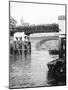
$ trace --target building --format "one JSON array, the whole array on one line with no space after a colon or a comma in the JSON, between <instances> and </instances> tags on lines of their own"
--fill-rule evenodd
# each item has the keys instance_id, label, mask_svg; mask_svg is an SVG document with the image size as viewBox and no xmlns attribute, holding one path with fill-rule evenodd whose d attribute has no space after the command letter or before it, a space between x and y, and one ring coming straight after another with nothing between
<instances>
[{"instance_id":1,"label":"building","mask_svg":"<svg viewBox=\"0 0 68 90\"><path fill-rule=\"evenodd\" d=\"M59 29L60 29L59 32L61 34L65 34L65 19L66 19L64 15L60 15L62 16L58 16Z\"/></svg>"},{"instance_id":2,"label":"building","mask_svg":"<svg viewBox=\"0 0 68 90\"><path fill-rule=\"evenodd\" d=\"M10 16L10 22L9 20L10 26L10 31L13 31L15 29L17 22L14 18Z\"/></svg>"}]
</instances>

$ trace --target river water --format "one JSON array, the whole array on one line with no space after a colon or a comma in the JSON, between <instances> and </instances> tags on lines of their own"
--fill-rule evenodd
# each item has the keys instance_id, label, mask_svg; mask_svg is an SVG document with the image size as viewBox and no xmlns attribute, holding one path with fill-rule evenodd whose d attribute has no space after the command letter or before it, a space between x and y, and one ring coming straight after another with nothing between
<instances>
[{"instance_id":1,"label":"river water","mask_svg":"<svg viewBox=\"0 0 68 90\"><path fill-rule=\"evenodd\" d=\"M24 51L22 55L17 55L13 56L15 55L10 55L10 60L9 65L10 63L9 67L10 73L9 77L10 75L9 81L10 79L10 81L9 85L10 83L10 88L19 88L30 87L45 86L49 86L51 85L47 83L49 82L47 76L48 78L48 68L47 66L48 62L53 61L51 60L55 60L56 56L55 59L53 56L53 59L50 55L48 50L37 50L35 46L36 43L38 39L32 39L31 42L31 54L27 53L27 55L24 54Z\"/></svg>"}]
</instances>

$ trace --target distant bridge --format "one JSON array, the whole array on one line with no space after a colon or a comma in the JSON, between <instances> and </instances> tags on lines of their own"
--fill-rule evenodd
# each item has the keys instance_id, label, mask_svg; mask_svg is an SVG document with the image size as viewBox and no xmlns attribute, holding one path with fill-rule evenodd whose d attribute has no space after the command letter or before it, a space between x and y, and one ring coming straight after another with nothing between
<instances>
[{"instance_id":1,"label":"distant bridge","mask_svg":"<svg viewBox=\"0 0 68 90\"><path fill-rule=\"evenodd\" d=\"M34 50L34 49L36 49L36 46L38 46L40 43L43 42L44 40L46 40L46 37L49 35L49 38L51 36L52 37L52 36L59 36L55 34L59 32L59 25L58 24L36 25L36 26L19 26L15 28L15 30L12 31L10 31L10 35L13 35L15 32L25 32L26 35L30 35L30 38L31 38L31 45L32 45L32 49ZM54 37L53 37L54 40ZM32 40L34 40L32 41ZM50 33L50 34L49 34ZM31 36L32 35L32 36ZM33 37L34 36L34 37ZM34 41L34 42L33 42Z\"/></svg>"},{"instance_id":2,"label":"distant bridge","mask_svg":"<svg viewBox=\"0 0 68 90\"><path fill-rule=\"evenodd\" d=\"M39 36L39 34L37 35L36 34L31 34L30 37L31 38L31 46L32 46L32 50L35 50L35 49L40 49L40 47L42 46L42 43L44 45L46 41L49 41L49 40L59 40L59 34L57 33L57 34L53 33L51 35L50 34L46 34L45 36ZM33 37L36 36L36 37ZM39 36L39 37L38 36Z\"/></svg>"}]
</instances>

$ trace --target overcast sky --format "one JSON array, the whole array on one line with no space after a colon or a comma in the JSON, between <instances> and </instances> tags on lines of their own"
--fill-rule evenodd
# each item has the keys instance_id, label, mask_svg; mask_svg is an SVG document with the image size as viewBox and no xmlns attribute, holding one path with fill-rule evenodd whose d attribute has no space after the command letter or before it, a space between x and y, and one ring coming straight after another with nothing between
<instances>
[{"instance_id":1,"label":"overcast sky","mask_svg":"<svg viewBox=\"0 0 68 90\"><path fill-rule=\"evenodd\" d=\"M10 14L13 18L17 20L17 25L20 25L22 16L25 23L26 22L27 22L31 24L37 24L35 25L40 24L45 24L54 23L58 23L58 16L61 15L65 15L65 6L63 5L57 5L43 4L39 4L25 3L21 3L11 2L10 5Z\"/></svg>"}]
</instances>

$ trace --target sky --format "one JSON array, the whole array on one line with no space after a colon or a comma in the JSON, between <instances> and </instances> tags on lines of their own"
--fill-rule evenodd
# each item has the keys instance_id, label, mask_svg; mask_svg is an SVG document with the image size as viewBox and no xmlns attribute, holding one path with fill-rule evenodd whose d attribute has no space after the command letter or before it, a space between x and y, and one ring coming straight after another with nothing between
<instances>
[{"instance_id":1,"label":"sky","mask_svg":"<svg viewBox=\"0 0 68 90\"><path fill-rule=\"evenodd\" d=\"M27 3L22 3L10 2L10 16L11 16L17 21L17 25L20 25L21 23L21 19L23 19L23 22L31 24L39 25L40 24L45 24L58 23L58 16L63 15L65 15L65 6L63 5L59 5L45 4L41 4Z\"/></svg>"}]
</instances>

